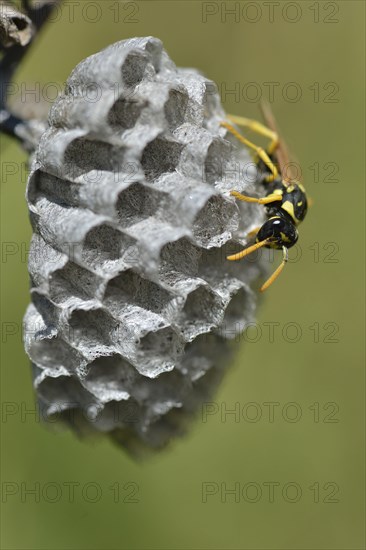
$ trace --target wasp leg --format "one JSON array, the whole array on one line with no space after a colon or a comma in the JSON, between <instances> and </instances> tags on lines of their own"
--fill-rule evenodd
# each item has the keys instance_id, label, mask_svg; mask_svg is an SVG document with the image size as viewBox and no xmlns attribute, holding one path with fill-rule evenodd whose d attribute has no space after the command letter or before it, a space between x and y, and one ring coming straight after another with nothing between
<instances>
[{"instance_id":1,"label":"wasp leg","mask_svg":"<svg viewBox=\"0 0 366 550\"><path fill-rule=\"evenodd\" d=\"M269 239L266 239L262 241L242 250L242 251L233 255L227 256L227 259L233 261L239 260L255 251L269 243Z\"/></svg>"},{"instance_id":2,"label":"wasp leg","mask_svg":"<svg viewBox=\"0 0 366 550\"><path fill-rule=\"evenodd\" d=\"M243 195L236 191L231 191L230 194L234 196L238 199L245 202L255 203L262 204L269 204L269 203L282 200L282 195L275 193L273 193L265 197L259 198L250 197Z\"/></svg>"},{"instance_id":3,"label":"wasp leg","mask_svg":"<svg viewBox=\"0 0 366 550\"><path fill-rule=\"evenodd\" d=\"M275 151L279 144L279 137L277 133L256 120L250 119L244 117L233 115L228 115L229 120L238 126L247 127L252 131L257 133L271 140L267 150L268 153L271 154Z\"/></svg>"},{"instance_id":4,"label":"wasp leg","mask_svg":"<svg viewBox=\"0 0 366 550\"><path fill-rule=\"evenodd\" d=\"M261 292L265 291L278 277L282 271L285 265L288 260L288 249L285 247L283 247L283 259L280 265L279 266L269 278L262 286L260 289Z\"/></svg>"},{"instance_id":5,"label":"wasp leg","mask_svg":"<svg viewBox=\"0 0 366 550\"><path fill-rule=\"evenodd\" d=\"M269 157L265 150L248 140L237 131L233 126L226 122L221 122L220 125L224 127L233 135L240 141L248 147L252 149L256 152L258 156L265 164L271 172L272 176L268 177L266 181L273 181L278 175L278 171L276 167Z\"/></svg>"}]
</instances>

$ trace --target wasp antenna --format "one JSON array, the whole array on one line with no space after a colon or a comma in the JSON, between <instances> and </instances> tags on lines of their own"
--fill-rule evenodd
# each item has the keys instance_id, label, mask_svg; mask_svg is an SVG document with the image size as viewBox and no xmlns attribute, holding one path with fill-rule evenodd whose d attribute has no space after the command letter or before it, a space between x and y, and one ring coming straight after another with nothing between
<instances>
[{"instance_id":1,"label":"wasp antenna","mask_svg":"<svg viewBox=\"0 0 366 550\"><path fill-rule=\"evenodd\" d=\"M274 272L262 286L260 289L261 292L265 291L278 277L282 271L285 265L288 260L288 249L285 247L283 247L283 258L281 263L278 267Z\"/></svg>"},{"instance_id":2,"label":"wasp antenna","mask_svg":"<svg viewBox=\"0 0 366 550\"><path fill-rule=\"evenodd\" d=\"M269 239L265 239L265 240L259 242L247 248L246 248L240 252L233 255L227 256L227 259L232 261L239 260L255 251L260 248L266 245L269 241Z\"/></svg>"}]
</instances>

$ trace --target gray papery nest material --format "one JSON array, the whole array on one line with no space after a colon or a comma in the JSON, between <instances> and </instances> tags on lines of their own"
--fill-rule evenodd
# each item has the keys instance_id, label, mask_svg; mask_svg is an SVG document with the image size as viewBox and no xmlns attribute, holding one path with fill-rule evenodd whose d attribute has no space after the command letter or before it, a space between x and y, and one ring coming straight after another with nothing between
<instances>
[{"instance_id":1,"label":"gray papery nest material","mask_svg":"<svg viewBox=\"0 0 366 550\"><path fill-rule=\"evenodd\" d=\"M29 261L32 301L26 313L24 324L25 346L34 368L34 383L44 416L58 416L80 431L105 432L133 452L140 448L160 448L182 431L186 421L212 394L230 362L231 341L239 336L254 314L257 293L250 286L262 272L259 261L229 262L225 256L244 247L246 232L263 221L262 207L236 202L228 192L234 188L241 192L254 190L255 169L245 148L231 141L219 122L225 119L216 86L195 70L176 68L156 37L123 40L81 62L69 76L64 94L54 103L49 116L49 127L40 140L28 182L27 197L33 231Z\"/></svg>"}]
</instances>

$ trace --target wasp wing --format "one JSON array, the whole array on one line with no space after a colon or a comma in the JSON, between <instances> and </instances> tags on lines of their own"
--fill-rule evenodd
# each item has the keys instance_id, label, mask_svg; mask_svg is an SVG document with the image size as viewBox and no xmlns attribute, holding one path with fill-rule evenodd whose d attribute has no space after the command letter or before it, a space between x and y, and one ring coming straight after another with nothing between
<instances>
[{"instance_id":1,"label":"wasp wing","mask_svg":"<svg viewBox=\"0 0 366 550\"><path fill-rule=\"evenodd\" d=\"M299 175L295 174L294 170L296 163L290 161L290 158L287 146L280 134L278 130L277 124L274 116L269 104L267 101L262 100L260 104L262 114L266 124L272 131L276 132L279 137L279 142L275 153L277 157L279 168L284 182L294 182L299 180Z\"/></svg>"}]
</instances>

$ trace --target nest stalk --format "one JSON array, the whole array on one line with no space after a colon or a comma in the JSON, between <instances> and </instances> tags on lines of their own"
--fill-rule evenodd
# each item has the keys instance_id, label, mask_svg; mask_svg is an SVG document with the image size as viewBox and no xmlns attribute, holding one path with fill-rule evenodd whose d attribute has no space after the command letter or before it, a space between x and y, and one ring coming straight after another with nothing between
<instances>
[{"instance_id":1,"label":"nest stalk","mask_svg":"<svg viewBox=\"0 0 366 550\"><path fill-rule=\"evenodd\" d=\"M13 4L0 2L0 49L2 56L0 60L0 132L15 139L29 152L33 151L36 144L32 138L32 128L33 119L25 119L10 109L8 101L12 88L12 82L14 75L38 34L56 7L60 4L62 0L48 0L42 3L38 2L34 7L30 0L22 0L20 12Z\"/></svg>"}]
</instances>

